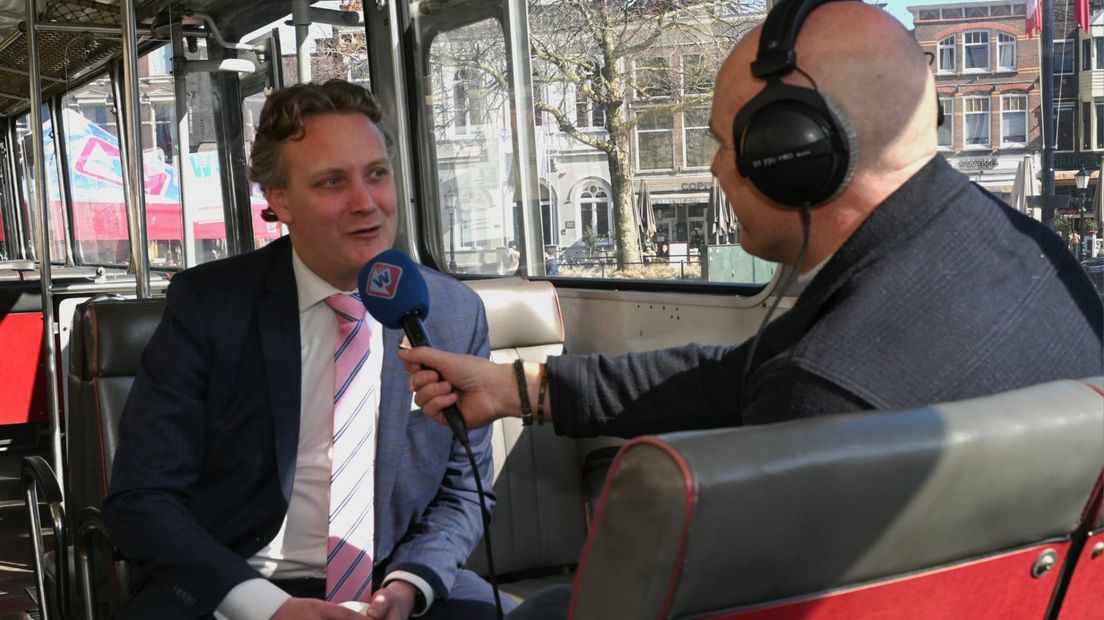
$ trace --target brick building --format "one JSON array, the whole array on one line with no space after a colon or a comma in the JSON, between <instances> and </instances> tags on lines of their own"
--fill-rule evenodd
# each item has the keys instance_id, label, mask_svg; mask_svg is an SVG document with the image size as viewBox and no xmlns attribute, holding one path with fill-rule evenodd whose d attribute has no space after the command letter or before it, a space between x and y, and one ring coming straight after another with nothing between
<instances>
[{"instance_id":1,"label":"brick building","mask_svg":"<svg viewBox=\"0 0 1104 620\"><path fill-rule=\"evenodd\" d=\"M1010 192L1018 164L1026 156L1042 149L1039 43L1025 36L1025 6L1023 1L1003 1L908 6L914 21L914 36L926 52L930 54L937 92L945 117L939 133L939 147L952 164L988 190L1005 197ZM1077 83L1075 55L1076 42L1063 40L1055 45L1055 76L1059 145L1070 150L1074 148Z\"/></svg>"}]
</instances>

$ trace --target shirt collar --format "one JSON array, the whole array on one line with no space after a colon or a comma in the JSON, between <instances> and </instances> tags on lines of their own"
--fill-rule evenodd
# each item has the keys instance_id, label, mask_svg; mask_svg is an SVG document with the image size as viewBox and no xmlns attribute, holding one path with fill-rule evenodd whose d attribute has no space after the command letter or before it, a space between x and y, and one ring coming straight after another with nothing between
<instances>
[{"instance_id":1,"label":"shirt collar","mask_svg":"<svg viewBox=\"0 0 1104 620\"><path fill-rule=\"evenodd\" d=\"M340 293L350 293L354 291L340 291L310 270L302 260L293 246L292 255L293 270L296 282L299 312L304 312L333 294Z\"/></svg>"}]
</instances>

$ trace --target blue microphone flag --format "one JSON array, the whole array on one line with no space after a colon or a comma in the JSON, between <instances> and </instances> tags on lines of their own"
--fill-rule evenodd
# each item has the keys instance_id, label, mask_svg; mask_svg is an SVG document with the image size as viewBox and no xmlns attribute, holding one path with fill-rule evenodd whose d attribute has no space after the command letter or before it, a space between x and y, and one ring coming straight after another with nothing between
<instances>
[{"instance_id":1,"label":"blue microphone flag","mask_svg":"<svg viewBox=\"0 0 1104 620\"><path fill-rule=\"evenodd\" d=\"M430 307L428 289L417 265L406 254L396 249L388 249L375 257L362 268L358 277L358 289L364 305L369 313L384 326L391 329L402 329L402 318L412 314L423 320L428 316Z\"/></svg>"}]
</instances>

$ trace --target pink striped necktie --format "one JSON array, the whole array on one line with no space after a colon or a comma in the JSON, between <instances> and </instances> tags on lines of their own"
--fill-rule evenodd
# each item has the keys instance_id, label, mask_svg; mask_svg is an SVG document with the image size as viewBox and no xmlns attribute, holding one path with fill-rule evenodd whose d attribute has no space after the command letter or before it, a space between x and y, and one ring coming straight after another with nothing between
<instances>
[{"instance_id":1,"label":"pink striped necktie","mask_svg":"<svg viewBox=\"0 0 1104 620\"><path fill-rule=\"evenodd\" d=\"M367 602L372 592L372 561L374 534L374 479L376 398L372 398L377 383L368 372L361 372L367 365L371 340L370 329L364 320L365 309L357 295L335 294L325 300L337 317L337 334L334 357L334 394L329 527L327 551L326 586L326 600L338 603L350 601Z\"/></svg>"}]
</instances>

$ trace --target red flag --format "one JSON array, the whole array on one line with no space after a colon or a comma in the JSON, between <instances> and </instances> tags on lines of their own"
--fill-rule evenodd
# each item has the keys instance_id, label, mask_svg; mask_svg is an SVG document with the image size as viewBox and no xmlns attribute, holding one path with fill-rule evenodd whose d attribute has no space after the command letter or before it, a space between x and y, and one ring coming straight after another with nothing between
<instances>
[{"instance_id":1,"label":"red flag","mask_svg":"<svg viewBox=\"0 0 1104 620\"><path fill-rule=\"evenodd\" d=\"M1039 0L1026 0L1026 16L1025 33L1028 39L1041 32L1041 16ZM1080 3L1082 0L1078 0Z\"/></svg>"},{"instance_id":2,"label":"red flag","mask_svg":"<svg viewBox=\"0 0 1104 620\"><path fill-rule=\"evenodd\" d=\"M1076 3L1075 10L1076 19L1081 28L1086 32L1090 32L1090 14L1088 0L1075 0Z\"/></svg>"}]
</instances>

